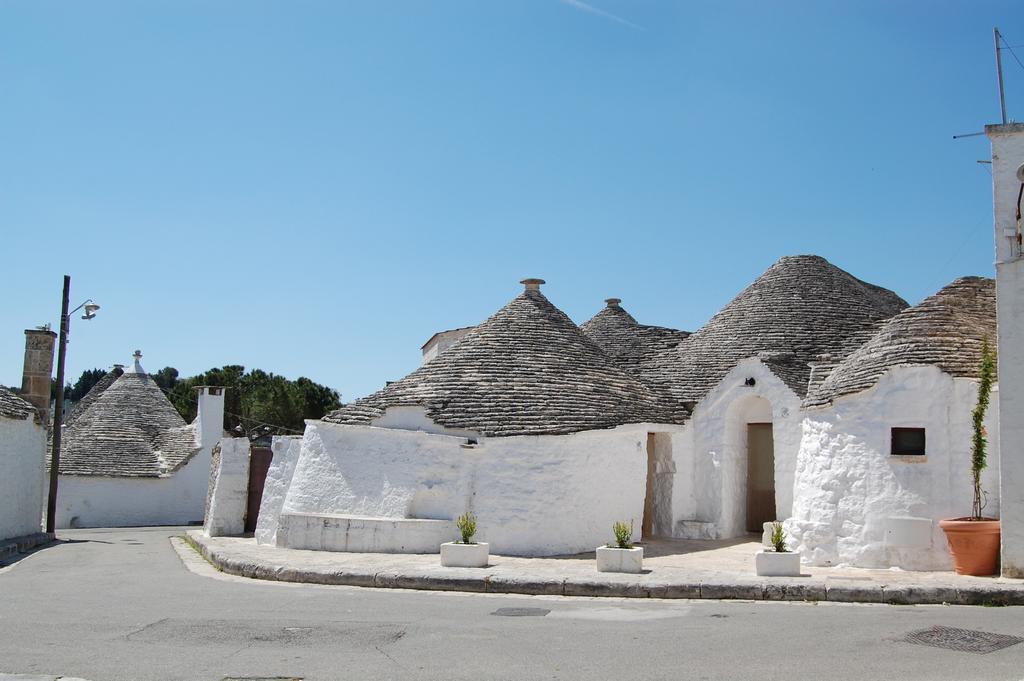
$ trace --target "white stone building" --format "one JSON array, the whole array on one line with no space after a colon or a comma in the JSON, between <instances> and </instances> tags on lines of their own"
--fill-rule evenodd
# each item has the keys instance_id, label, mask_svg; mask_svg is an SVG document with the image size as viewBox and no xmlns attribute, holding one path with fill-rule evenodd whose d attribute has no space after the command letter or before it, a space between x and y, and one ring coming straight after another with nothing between
<instances>
[{"instance_id":1,"label":"white stone building","mask_svg":"<svg viewBox=\"0 0 1024 681\"><path fill-rule=\"evenodd\" d=\"M817 256L782 258L696 333L639 324L614 298L593 318L578 328L540 293L540 280L525 280L526 291L485 322L468 330L413 374L318 421L309 421L302 441L278 442L264 493L256 540L285 547L359 551L434 552L438 544L455 536L453 519L467 509L479 516L480 536L500 554L545 555L589 550L607 540L614 520L634 520L636 537L727 539L761 531L766 521L786 519L793 541L812 562L933 569L949 567L937 519L954 514L971 490L964 482L970 411L974 403L980 339L995 336L992 280L965 277L913 308L891 291L859 280ZM927 442L925 454L893 453L892 433L913 445L923 429ZM991 510L999 509L998 464L987 473ZM990 434L998 429L995 408L989 414ZM998 437L992 437L992 459L998 461Z\"/></svg>"},{"instance_id":2,"label":"white stone building","mask_svg":"<svg viewBox=\"0 0 1024 681\"><path fill-rule=\"evenodd\" d=\"M972 428L971 415L976 402L982 342L996 342L995 286L991 278L967 277L954 281L934 295L893 317L865 344L836 365L805 399L801 439L797 455L792 518L786 523L794 544L811 564L936 570L952 568L939 520L969 515L972 501L970 462ZM989 468L983 473L983 488L989 492L986 515L999 517L999 457L998 418L999 390L994 390L986 421L990 444Z\"/></svg>"},{"instance_id":3,"label":"white stone building","mask_svg":"<svg viewBox=\"0 0 1024 681\"><path fill-rule=\"evenodd\" d=\"M46 429L39 412L33 405L0 386L0 541L40 533L41 527L44 482L44 465L47 435Z\"/></svg>"},{"instance_id":4,"label":"white stone building","mask_svg":"<svg viewBox=\"0 0 1024 681\"><path fill-rule=\"evenodd\" d=\"M78 403L66 421L60 463L59 488L57 498L57 527L106 527L186 524L202 522L209 480L212 448L223 435L224 388L201 387L196 421L187 425L155 382L145 372L140 364L141 353L136 352L133 366L126 370L117 365Z\"/></svg>"},{"instance_id":5,"label":"white stone building","mask_svg":"<svg viewBox=\"0 0 1024 681\"><path fill-rule=\"evenodd\" d=\"M479 536L505 554L544 555L584 551L608 540L613 521L633 518L640 537L650 459L669 457L662 447L686 419L686 409L621 367L541 294L539 280L525 280L523 293L410 376L308 425L300 446L283 449L295 456L294 467L275 461L265 487L259 523L273 527L273 533L257 530L259 539L292 548L410 552L436 551L440 543L458 536L452 519L469 509L479 517Z\"/></svg>"}]
</instances>

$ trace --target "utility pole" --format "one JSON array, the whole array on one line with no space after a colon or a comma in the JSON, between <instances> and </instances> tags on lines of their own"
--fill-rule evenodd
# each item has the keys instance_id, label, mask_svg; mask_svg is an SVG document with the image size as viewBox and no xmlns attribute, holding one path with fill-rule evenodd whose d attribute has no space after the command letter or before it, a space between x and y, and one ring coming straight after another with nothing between
<instances>
[{"instance_id":1,"label":"utility pole","mask_svg":"<svg viewBox=\"0 0 1024 681\"><path fill-rule=\"evenodd\" d=\"M57 389L53 427L51 461L47 504L46 533L55 533L56 508L63 420L65 359L69 320L69 313L70 275L65 275L64 280L58 344Z\"/></svg>"},{"instance_id":2,"label":"utility pole","mask_svg":"<svg viewBox=\"0 0 1024 681\"><path fill-rule=\"evenodd\" d=\"M994 31L994 37L996 52L997 70L999 94L1001 113L1001 121L1003 125L1007 125L1007 120L1004 90L1003 73L1002 69L1000 41L1001 36L997 27L993 29Z\"/></svg>"}]
</instances>

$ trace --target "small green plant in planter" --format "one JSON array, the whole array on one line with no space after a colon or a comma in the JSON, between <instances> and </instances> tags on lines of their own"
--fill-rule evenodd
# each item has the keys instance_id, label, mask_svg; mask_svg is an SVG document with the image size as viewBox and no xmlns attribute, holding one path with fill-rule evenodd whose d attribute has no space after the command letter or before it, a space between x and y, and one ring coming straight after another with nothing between
<instances>
[{"instance_id":1,"label":"small green plant in planter","mask_svg":"<svg viewBox=\"0 0 1024 681\"><path fill-rule=\"evenodd\" d=\"M776 520L772 525L772 531L770 537L770 541L774 548L775 552L782 553L788 552L786 545L786 535L782 523Z\"/></svg>"},{"instance_id":2,"label":"small green plant in planter","mask_svg":"<svg viewBox=\"0 0 1024 681\"><path fill-rule=\"evenodd\" d=\"M615 543L609 543L596 548L597 569L600 572L614 572L637 573L642 572L643 547L634 547L630 540L634 529L634 524L632 520L628 523L621 521L615 521L612 528L615 538Z\"/></svg>"},{"instance_id":3,"label":"small green plant in planter","mask_svg":"<svg viewBox=\"0 0 1024 681\"><path fill-rule=\"evenodd\" d=\"M755 554L755 573L760 576L772 577L783 576L800 576L801 553L789 550L786 544L786 534L781 521L773 521L768 538L771 544L771 548L764 547Z\"/></svg>"},{"instance_id":4,"label":"small green plant in planter","mask_svg":"<svg viewBox=\"0 0 1024 681\"><path fill-rule=\"evenodd\" d=\"M475 544L473 538L477 529L477 522L475 517L472 513L468 511L457 517L456 524L461 534L463 544Z\"/></svg>"},{"instance_id":5,"label":"small green plant in planter","mask_svg":"<svg viewBox=\"0 0 1024 681\"><path fill-rule=\"evenodd\" d=\"M456 518L455 523L461 535L462 541L444 542L440 547L441 565L447 567L487 567L489 559L489 543L473 541L477 530L477 519L469 510Z\"/></svg>"},{"instance_id":6,"label":"small green plant in planter","mask_svg":"<svg viewBox=\"0 0 1024 681\"><path fill-rule=\"evenodd\" d=\"M613 531L616 541L615 545L609 544L609 548L629 549L634 548L630 540L634 529L634 524L632 519L628 525L624 522L618 521L613 524Z\"/></svg>"}]
</instances>

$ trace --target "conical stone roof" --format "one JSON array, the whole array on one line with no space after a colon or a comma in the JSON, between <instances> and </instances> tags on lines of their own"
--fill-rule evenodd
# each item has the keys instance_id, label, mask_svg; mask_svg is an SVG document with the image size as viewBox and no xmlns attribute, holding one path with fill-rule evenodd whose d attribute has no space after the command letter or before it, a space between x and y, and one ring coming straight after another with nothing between
<instances>
[{"instance_id":1,"label":"conical stone roof","mask_svg":"<svg viewBox=\"0 0 1024 681\"><path fill-rule=\"evenodd\" d=\"M699 401L743 359L758 357L800 397L806 395L811 364L820 355L829 355L837 361L868 340L882 322L907 307L907 303L892 291L861 281L817 255L784 256L736 297L704 326L658 360L658 372L667 389L681 401Z\"/></svg>"},{"instance_id":2,"label":"conical stone roof","mask_svg":"<svg viewBox=\"0 0 1024 681\"><path fill-rule=\"evenodd\" d=\"M195 427L186 424L159 387L143 370L137 353L134 367L118 375L116 369L105 376L82 400L68 419L62 442L60 468L61 474L127 477L157 477L169 475L190 459L198 450Z\"/></svg>"},{"instance_id":3,"label":"conical stone roof","mask_svg":"<svg viewBox=\"0 0 1024 681\"><path fill-rule=\"evenodd\" d=\"M609 298L605 301L607 306L580 327L584 334L600 346L618 365L634 374L643 376L647 367L661 354L678 346L681 341L690 335L689 332L658 326L640 324L621 305L621 299Z\"/></svg>"},{"instance_id":4,"label":"conical stone roof","mask_svg":"<svg viewBox=\"0 0 1024 681\"><path fill-rule=\"evenodd\" d=\"M887 322L868 342L845 358L808 396L805 402L807 406L825 405L842 396L858 392L874 386L887 370L897 366L932 365L955 377L978 378L983 339L987 339L993 349L996 343L996 302L995 281L981 277L963 277L954 281L917 305L904 310Z\"/></svg>"},{"instance_id":5,"label":"conical stone roof","mask_svg":"<svg viewBox=\"0 0 1024 681\"><path fill-rule=\"evenodd\" d=\"M434 422L448 428L496 436L563 434L587 430L608 428L631 423L682 423L687 417L685 409L676 406L621 368L539 291L540 280L525 280L526 290L442 354L407 377L326 416L325 421L346 424L366 424L383 415L387 407L420 405Z\"/></svg>"},{"instance_id":6,"label":"conical stone roof","mask_svg":"<svg viewBox=\"0 0 1024 681\"><path fill-rule=\"evenodd\" d=\"M35 414L35 409L33 405L11 391L1 386L0 387L0 417L20 420L24 420Z\"/></svg>"}]
</instances>

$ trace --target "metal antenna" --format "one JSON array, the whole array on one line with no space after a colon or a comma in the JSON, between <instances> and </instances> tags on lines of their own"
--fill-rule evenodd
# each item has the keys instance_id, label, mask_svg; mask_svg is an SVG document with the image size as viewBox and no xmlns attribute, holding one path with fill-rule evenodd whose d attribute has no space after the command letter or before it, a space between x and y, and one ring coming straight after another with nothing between
<instances>
[{"instance_id":1,"label":"metal antenna","mask_svg":"<svg viewBox=\"0 0 1024 681\"><path fill-rule=\"evenodd\" d=\"M1000 103L1002 124L1006 126L1007 122L1002 66L1000 40L1001 36L997 27L993 29L996 52L997 70Z\"/></svg>"}]
</instances>

